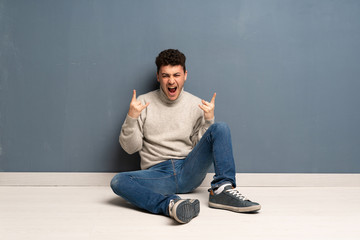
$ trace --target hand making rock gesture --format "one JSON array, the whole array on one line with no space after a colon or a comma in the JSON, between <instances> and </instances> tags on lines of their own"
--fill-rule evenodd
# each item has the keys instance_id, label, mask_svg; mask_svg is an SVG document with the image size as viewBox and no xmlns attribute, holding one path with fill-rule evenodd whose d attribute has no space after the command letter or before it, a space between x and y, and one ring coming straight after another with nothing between
<instances>
[{"instance_id":1,"label":"hand making rock gesture","mask_svg":"<svg viewBox=\"0 0 360 240\"><path fill-rule=\"evenodd\" d=\"M202 100L202 105L199 104L199 106L204 112L204 116L206 120L212 120L214 118L214 114L215 104L216 93L215 92L210 102L208 102L204 100Z\"/></svg>"},{"instance_id":2,"label":"hand making rock gesture","mask_svg":"<svg viewBox=\"0 0 360 240\"><path fill-rule=\"evenodd\" d=\"M149 102L144 105L139 101L136 98L136 90L133 90L133 96L131 100L129 110L128 115L133 118L138 118L143 110L150 104Z\"/></svg>"}]
</instances>

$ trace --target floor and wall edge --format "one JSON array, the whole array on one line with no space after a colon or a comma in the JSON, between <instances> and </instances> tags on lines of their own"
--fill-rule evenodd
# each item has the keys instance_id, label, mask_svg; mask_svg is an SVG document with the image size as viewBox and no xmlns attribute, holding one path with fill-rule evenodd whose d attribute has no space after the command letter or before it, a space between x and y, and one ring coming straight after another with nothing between
<instances>
[{"instance_id":1,"label":"floor and wall edge","mask_svg":"<svg viewBox=\"0 0 360 240\"><path fill-rule=\"evenodd\" d=\"M360 174L332 174L298 173L237 173L237 186L240 187L360 187ZM0 172L0 186L109 186L112 178L116 173L99 173L77 172ZM209 187L213 177L214 173L208 173L201 186L202 187Z\"/></svg>"}]
</instances>

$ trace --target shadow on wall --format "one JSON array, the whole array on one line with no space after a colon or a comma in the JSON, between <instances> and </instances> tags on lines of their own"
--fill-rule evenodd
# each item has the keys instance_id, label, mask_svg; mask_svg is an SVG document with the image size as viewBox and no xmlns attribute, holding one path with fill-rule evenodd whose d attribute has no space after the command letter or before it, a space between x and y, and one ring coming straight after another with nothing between
<instances>
[{"instance_id":1,"label":"shadow on wall","mask_svg":"<svg viewBox=\"0 0 360 240\"><path fill-rule=\"evenodd\" d=\"M119 146L119 152L115 155L119 156L117 158L117 167L114 169L117 169L117 172L123 172L140 170L140 157L139 153L132 154L130 155L127 153Z\"/></svg>"}]
</instances>

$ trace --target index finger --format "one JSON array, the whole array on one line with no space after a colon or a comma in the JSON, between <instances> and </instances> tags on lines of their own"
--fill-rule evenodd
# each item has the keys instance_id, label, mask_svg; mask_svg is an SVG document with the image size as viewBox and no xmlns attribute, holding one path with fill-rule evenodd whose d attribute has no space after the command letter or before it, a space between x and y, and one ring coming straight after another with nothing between
<instances>
[{"instance_id":1,"label":"index finger","mask_svg":"<svg viewBox=\"0 0 360 240\"><path fill-rule=\"evenodd\" d=\"M136 90L134 88L133 92L132 101L136 100Z\"/></svg>"},{"instance_id":2,"label":"index finger","mask_svg":"<svg viewBox=\"0 0 360 240\"><path fill-rule=\"evenodd\" d=\"M215 92L211 100L211 103L215 103L216 94Z\"/></svg>"}]
</instances>

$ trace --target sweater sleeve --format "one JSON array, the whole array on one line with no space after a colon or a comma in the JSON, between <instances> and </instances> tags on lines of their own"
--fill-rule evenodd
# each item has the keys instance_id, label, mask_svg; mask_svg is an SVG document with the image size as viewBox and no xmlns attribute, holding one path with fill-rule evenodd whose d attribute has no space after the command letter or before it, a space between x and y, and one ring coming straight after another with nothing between
<instances>
[{"instance_id":1,"label":"sweater sleeve","mask_svg":"<svg viewBox=\"0 0 360 240\"><path fill-rule=\"evenodd\" d=\"M215 118L214 118L210 120L205 120L204 117L202 117L198 119L194 128L194 129L193 133L191 137L192 145L193 147L198 143L201 138L212 124L215 122Z\"/></svg>"},{"instance_id":2,"label":"sweater sleeve","mask_svg":"<svg viewBox=\"0 0 360 240\"><path fill-rule=\"evenodd\" d=\"M122 126L121 132L119 137L119 141L121 146L128 154L132 154L140 150L141 150L143 143L143 138L142 123L141 116L137 118L133 118L128 115L127 115L125 120Z\"/></svg>"}]
</instances>

